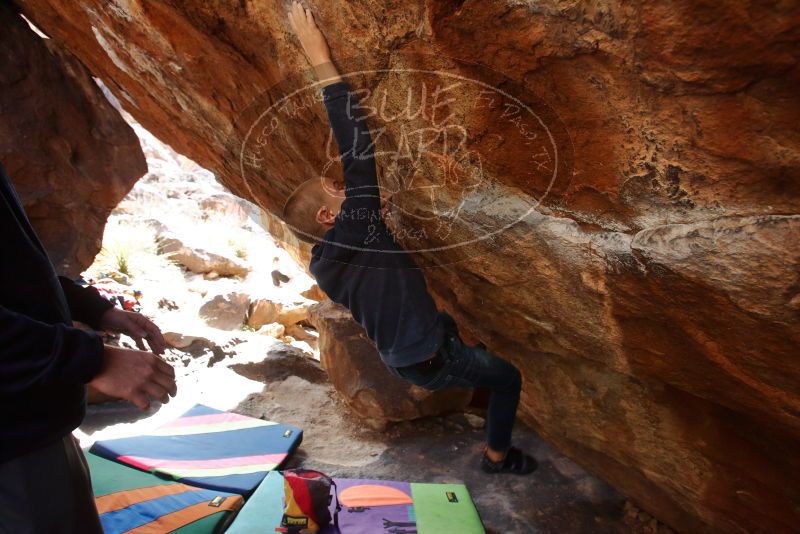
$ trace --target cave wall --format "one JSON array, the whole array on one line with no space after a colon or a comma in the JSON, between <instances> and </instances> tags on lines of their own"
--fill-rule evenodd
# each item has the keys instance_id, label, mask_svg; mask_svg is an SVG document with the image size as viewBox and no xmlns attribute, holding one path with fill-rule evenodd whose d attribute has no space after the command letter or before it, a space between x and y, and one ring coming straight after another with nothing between
<instances>
[{"instance_id":1,"label":"cave wall","mask_svg":"<svg viewBox=\"0 0 800 534\"><path fill-rule=\"evenodd\" d=\"M551 166L559 180L528 170L541 165L512 134L504 109L478 105L481 84L465 85L448 110L472 131L468 157L444 157L447 167L472 176L479 160L489 179L475 190L451 179L429 203L418 192L399 195L395 206L404 244L416 250L437 300L472 336L521 367L525 382L520 416L579 463L601 475L657 517L684 532L785 532L800 521L800 359L800 209L800 7L796 1L525 1L310 1L335 56L366 70L433 67L502 89L533 107L553 135L544 155L561 155ZM285 22L286 2L262 1L17 0L20 9L106 83L136 120L177 150L214 171L231 190L276 215L293 188L324 165L327 134L322 106L311 106L258 151L258 172L240 166L254 102L275 102L265 91L284 79L307 80L304 59ZM397 88L426 77L368 72L355 80L398 108L404 104ZM459 213L446 234L429 214L458 203ZM403 138L397 124L388 124L376 146L393 147ZM399 184L390 162L378 158L384 188ZM426 159L421 180L436 181L436 171ZM487 239L475 239L488 227L505 229Z\"/></svg>"},{"instance_id":2,"label":"cave wall","mask_svg":"<svg viewBox=\"0 0 800 534\"><path fill-rule=\"evenodd\" d=\"M100 250L105 223L111 211L146 171L146 163L136 135L106 98L83 65L67 51L36 34L17 12L4 3L0 7L0 97L0 158L20 194L27 214L60 274L76 276L91 264Z\"/></svg>"}]
</instances>

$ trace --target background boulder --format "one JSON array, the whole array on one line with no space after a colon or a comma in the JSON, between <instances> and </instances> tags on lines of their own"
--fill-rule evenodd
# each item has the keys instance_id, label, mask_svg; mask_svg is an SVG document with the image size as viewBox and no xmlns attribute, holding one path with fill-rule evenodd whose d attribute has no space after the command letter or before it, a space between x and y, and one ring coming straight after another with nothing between
<instances>
[{"instance_id":1,"label":"background boulder","mask_svg":"<svg viewBox=\"0 0 800 534\"><path fill-rule=\"evenodd\" d=\"M287 328L300 322L307 320L309 305L314 302L310 300L293 299L295 300L282 302L274 299L259 298L252 300L247 322L249 326L257 329L267 324L273 323L277 323L281 324Z\"/></svg>"},{"instance_id":2,"label":"background boulder","mask_svg":"<svg viewBox=\"0 0 800 534\"><path fill-rule=\"evenodd\" d=\"M159 252L165 255L171 260L198 274L204 274L215 273L219 276L245 276L251 269L239 259L229 257L200 248L187 246L181 239L168 233L159 234Z\"/></svg>"},{"instance_id":3,"label":"background boulder","mask_svg":"<svg viewBox=\"0 0 800 534\"><path fill-rule=\"evenodd\" d=\"M333 386L351 408L372 428L383 429L390 422L409 420L465 409L471 398L471 391L458 389L435 392L430 392L407 383L392 375L382 362L373 343L368 339L362 327L354 321L348 310L330 301L325 301L310 307L309 319L319 332L319 348L321 365L326 371Z\"/></svg>"},{"instance_id":4,"label":"background boulder","mask_svg":"<svg viewBox=\"0 0 800 534\"><path fill-rule=\"evenodd\" d=\"M100 250L104 226L111 211L146 171L146 163L136 135L109 101L83 64L64 48L37 35L14 9L3 3L0 7L0 104L0 161L4 165L21 197L27 214L60 274L76 276L90 265Z\"/></svg>"},{"instance_id":5,"label":"background boulder","mask_svg":"<svg viewBox=\"0 0 800 534\"><path fill-rule=\"evenodd\" d=\"M224 330L233 330L240 329L245 323L247 311L250 303L250 297L246 294L238 292L232 292L225 294L220 294L209 297L202 305L199 310L200 317L210 326Z\"/></svg>"}]
</instances>

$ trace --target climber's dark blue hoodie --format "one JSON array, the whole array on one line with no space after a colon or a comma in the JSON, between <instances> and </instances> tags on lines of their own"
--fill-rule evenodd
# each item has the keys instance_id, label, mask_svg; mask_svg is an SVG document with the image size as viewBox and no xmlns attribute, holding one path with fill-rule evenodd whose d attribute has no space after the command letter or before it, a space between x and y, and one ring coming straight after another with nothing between
<instances>
[{"instance_id":1,"label":"climber's dark blue hoodie","mask_svg":"<svg viewBox=\"0 0 800 534\"><path fill-rule=\"evenodd\" d=\"M348 308L375 344L384 363L392 367L406 367L431 358L444 342L444 328L442 320L428 289L422 273L409 253L396 243L381 215L380 193L377 178L374 149L364 110L360 105L356 93L343 81L326 86L323 90L323 97L331 126L339 148L345 182L345 199L333 227L325 235L322 242L313 247L310 271L323 291L335 302Z\"/></svg>"}]
</instances>

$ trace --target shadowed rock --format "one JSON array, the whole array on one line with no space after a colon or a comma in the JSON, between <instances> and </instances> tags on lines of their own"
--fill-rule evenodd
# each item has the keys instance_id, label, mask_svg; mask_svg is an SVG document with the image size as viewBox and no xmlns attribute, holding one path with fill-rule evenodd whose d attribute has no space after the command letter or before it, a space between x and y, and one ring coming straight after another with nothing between
<instances>
[{"instance_id":1,"label":"shadowed rock","mask_svg":"<svg viewBox=\"0 0 800 534\"><path fill-rule=\"evenodd\" d=\"M0 113L0 158L19 193L28 216L59 274L75 277L91 264L101 247L104 226L111 211L146 171L146 163L136 135L108 100L81 62L57 44L36 35L22 18L4 3L0 8Z\"/></svg>"},{"instance_id":2,"label":"shadowed rock","mask_svg":"<svg viewBox=\"0 0 800 534\"><path fill-rule=\"evenodd\" d=\"M467 406L471 397L471 391L456 389L432 393L407 383L391 375L382 362L373 343L367 338L363 328L352 319L350 312L328 300L310 307L308 318L319 332L319 348L321 364L327 372L334 387L348 405L374 429L384 429L387 423L407 420L461 410Z\"/></svg>"}]
</instances>

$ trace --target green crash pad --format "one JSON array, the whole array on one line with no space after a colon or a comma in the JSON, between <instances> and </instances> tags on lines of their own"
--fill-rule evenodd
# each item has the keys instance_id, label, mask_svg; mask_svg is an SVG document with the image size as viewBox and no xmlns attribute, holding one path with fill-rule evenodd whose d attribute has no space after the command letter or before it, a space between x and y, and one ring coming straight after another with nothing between
<instances>
[{"instance_id":1,"label":"green crash pad","mask_svg":"<svg viewBox=\"0 0 800 534\"><path fill-rule=\"evenodd\" d=\"M158 534L166 532L176 532L182 534L208 534L222 531L243 503L243 498L239 495L185 485L125 466L85 451L91 474L93 489L104 532L110 534L129 532Z\"/></svg>"}]
</instances>

